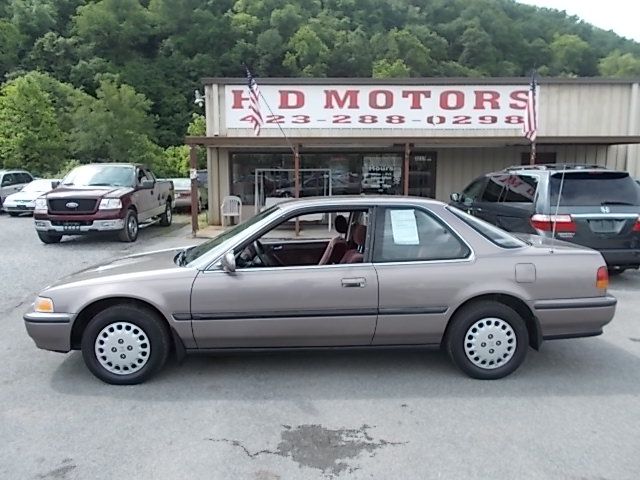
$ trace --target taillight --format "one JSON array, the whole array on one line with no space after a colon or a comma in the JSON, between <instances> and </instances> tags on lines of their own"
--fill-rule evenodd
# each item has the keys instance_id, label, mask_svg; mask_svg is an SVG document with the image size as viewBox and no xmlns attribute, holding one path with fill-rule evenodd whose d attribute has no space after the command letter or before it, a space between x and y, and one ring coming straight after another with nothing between
<instances>
[{"instance_id":1,"label":"taillight","mask_svg":"<svg viewBox=\"0 0 640 480\"><path fill-rule=\"evenodd\" d=\"M576 233L576 224L570 215L550 215L536 214L531 217L531 225L537 230L548 232L552 232L554 229L554 222L555 224L555 232L569 232Z\"/></svg>"},{"instance_id":2,"label":"taillight","mask_svg":"<svg viewBox=\"0 0 640 480\"><path fill-rule=\"evenodd\" d=\"M597 289L608 289L609 279L608 270L606 266L602 266L597 269L596 284Z\"/></svg>"},{"instance_id":3,"label":"taillight","mask_svg":"<svg viewBox=\"0 0 640 480\"><path fill-rule=\"evenodd\" d=\"M638 219L637 219L633 227L633 231L636 232L640 232L640 218Z\"/></svg>"}]
</instances>

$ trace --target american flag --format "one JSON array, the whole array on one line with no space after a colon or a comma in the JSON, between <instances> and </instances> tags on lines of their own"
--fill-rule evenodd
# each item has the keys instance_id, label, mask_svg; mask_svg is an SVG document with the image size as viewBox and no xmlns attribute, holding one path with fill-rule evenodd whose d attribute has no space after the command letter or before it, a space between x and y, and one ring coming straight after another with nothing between
<instances>
[{"instance_id":1,"label":"american flag","mask_svg":"<svg viewBox=\"0 0 640 480\"><path fill-rule=\"evenodd\" d=\"M537 85L535 80L535 76L532 76L525 112L523 128L523 135L532 142L535 142L537 135L538 121L537 100L536 89Z\"/></svg>"},{"instance_id":2,"label":"american flag","mask_svg":"<svg viewBox=\"0 0 640 480\"><path fill-rule=\"evenodd\" d=\"M250 120L253 125L254 132L256 136L260 135L263 119L260 107L260 93L258 85L255 79L248 68L246 69L250 101L249 106L249 114Z\"/></svg>"}]
</instances>

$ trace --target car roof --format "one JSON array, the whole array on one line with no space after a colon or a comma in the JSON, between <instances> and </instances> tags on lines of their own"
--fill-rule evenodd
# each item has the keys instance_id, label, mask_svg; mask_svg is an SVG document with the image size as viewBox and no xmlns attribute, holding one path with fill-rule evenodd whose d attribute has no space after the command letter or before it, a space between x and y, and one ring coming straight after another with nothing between
<instances>
[{"instance_id":1,"label":"car roof","mask_svg":"<svg viewBox=\"0 0 640 480\"><path fill-rule=\"evenodd\" d=\"M30 172L27 171L22 169L0 169L0 174L7 173L27 173L31 175Z\"/></svg>"},{"instance_id":2,"label":"car roof","mask_svg":"<svg viewBox=\"0 0 640 480\"><path fill-rule=\"evenodd\" d=\"M398 206L419 204L435 206L441 206L446 204L437 200L414 196L367 195L338 195L329 197L307 197L300 199L293 199L284 201L277 204L280 208L288 210L303 207L332 207L349 206L394 205Z\"/></svg>"},{"instance_id":3,"label":"car roof","mask_svg":"<svg viewBox=\"0 0 640 480\"><path fill-rule=\"evenodd\" d=\"M548 175L565 172L567 173L580 172L610 172L629 173L623 170L611 169L605 166L594 164L569 164L557 163L555 164L519 165L507 167L501 170L492 172L484 175L492 175L510 173L539 173Z\"/></svg>"}]
</instances>

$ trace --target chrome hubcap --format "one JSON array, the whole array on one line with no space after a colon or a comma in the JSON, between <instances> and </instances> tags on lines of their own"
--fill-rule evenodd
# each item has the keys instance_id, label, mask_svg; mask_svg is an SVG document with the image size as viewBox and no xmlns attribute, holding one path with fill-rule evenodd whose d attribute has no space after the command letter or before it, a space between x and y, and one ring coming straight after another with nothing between
<instances>
[{"instance_id":1,"label":"chrome hubcap","mask_svg":"<svg viewBox=\"0 0 640 480\"><path fill-rule=\"evenodd\" d=\"M146 334L139 326L126 322L115 322L103 328L98 335L95 342L95 354L102 367L112 373L119 375L131 374L141 369L148 361L150 354L150 343Z\"/></svg>"},{"instance_id":2,"label":"chrome hubcap","mask_svg":"<svg viewBox=\"0 0 640 480\"><path fill-rule=\"evenodd\" d=\"M167 206L166 215L167 221L170 222L171 222L172 216L172 212L170 206Z\"/></svg>"},{"instance_id":3,"label":"chrome hubcap","mask_svg":"<svg viewBox=\"0 0 640 480\"><path fill-rule=\"evenodd\" d=\"M465 336L464 342L465 352L468 359L476 366L483 369L495 369L509 362L515 352L517 343L515 334L510 324L498 318L484 318L475 322L468 330Z\"/></svg>"},{"instance_id":4,"label":"chrome hubcap","mask_svg":"<svg viewBox=\"0 0 640 480\"><path fill-rule=\"evenodd\" d=\"M128 221L128 228L131 235L132 236L134 236L137 232L137 228L138 228L136 219L132 216Z\"/></svg>"}]
</instances>

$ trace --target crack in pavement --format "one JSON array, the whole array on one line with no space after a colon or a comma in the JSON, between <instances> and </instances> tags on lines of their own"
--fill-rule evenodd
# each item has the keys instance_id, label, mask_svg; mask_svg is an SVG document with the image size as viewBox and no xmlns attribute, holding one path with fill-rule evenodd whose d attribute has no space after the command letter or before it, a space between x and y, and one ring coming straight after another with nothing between
<instances>
[{"instance_id":1,"label":"crack in pavement","mask_svg":"<svg viewBox=\"0 0 640 480\"><path fill-rule=\"evenodd\" d=\"M297 463L300 467L304 466L321 470L327 478L332 478L344 472L352 473L360 468L349 464L345 461L353 459L362 453L369 453L371 457L375 456L375 451L381 447L403 445L408 442L392 442L382 439L376 440L367 432L371 427L363 424L359 429L328 429L320 425L301 425L294 428L288 425L283 425L283 429L280 434L281 440L275 450L264 449L252 453L241 441L224 438L208 438L209 441L228 444L242 449L247 456L252 460L261 455L275 455L290 459Z\"/></svg>"}]
</instances>

